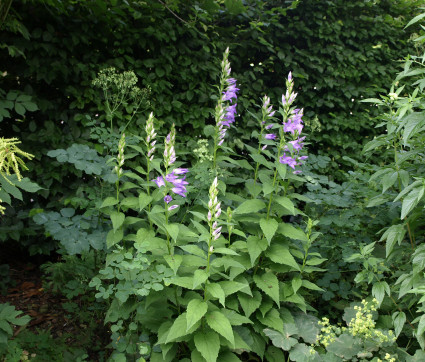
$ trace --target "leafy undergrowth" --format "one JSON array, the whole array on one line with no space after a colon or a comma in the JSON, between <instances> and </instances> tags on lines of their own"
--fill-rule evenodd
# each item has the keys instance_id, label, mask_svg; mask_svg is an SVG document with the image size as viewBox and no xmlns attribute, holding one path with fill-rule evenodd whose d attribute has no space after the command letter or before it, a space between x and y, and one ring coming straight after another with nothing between
<instances>
[{"instance_id":1,"label":"leafy undergrowth","mask_svg":"<svg viewBox=\"0 0 425 362\"><path fill-rule=\"evenodd\" d=\"M101 318L97 318L99 314L92 310L88 305L87 295L78 295L70 299L52 291L50 285L43 280L43 275L38 265L29 263L18 262L10 264L10 283L6 293L0 296L0 303L10 303L15 309L23 312L22 316L29 316L32 320L24 327L15 326L13 333L15 337L7 344L7 351L0 350L0 361L4 360L8 362L29 360L34 361L101 361L106 360L106 346L110 338Z\"/></svg>"}]
</instances>

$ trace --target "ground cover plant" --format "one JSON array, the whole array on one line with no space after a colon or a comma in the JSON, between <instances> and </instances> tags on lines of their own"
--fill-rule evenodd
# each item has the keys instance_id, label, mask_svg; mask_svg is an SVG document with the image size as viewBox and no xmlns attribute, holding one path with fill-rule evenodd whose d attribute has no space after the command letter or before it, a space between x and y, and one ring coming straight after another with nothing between
<instances>
[{"instance_id":1,"label":"ground cover plant","mask_svg":"<svg viewBox=\"0 0 425 362\"><path fill-rule=\"evenodd\" d=\"M408 56L392 86L370 99L372 89L359 87L355 96L365 99L357 107L365 107L359 125L347 124L349 130L376 126L369 134L361 155L317 151L331 134L317 133L324 120L314 121L313 103L305 102L309 89L306 69L297 68L273 79L273 87L265 95L258 86L248 86L240 59L234 56L237 44L225 50L220 61L207 65L209 79L218 85L203 85L204 96L185 93L193 114L177 98L172 100L167 117L159 80L172 70L150 61L156 77L148 78L133 61L92 64L83 77L81 109L89 98L96 105L88 111L78 111L71 123L63 110L65 122L78 136L68 133L50 141L42 153L52 173L44 178L64 183L64 191L43 183L43 189L20 174L28 164L27 176L37 174L25 141L18 149L16 138L3 139L0 149L1 196L5 214L30 191L49 197L45 203L32 199L19 218L32 226L27 236L44 234L46 243L22 242L30 253L54 251L42 268L45 282L35 293L56 293L67 322L81 328L72 339L67 331L62 336L25 326L30 320L7 301L0 305L0 360L220 361L420 361L425 358L422 223L425 189L423 176L424 80L423 34L418 28L416 54ZM32 91L0 91L4 120L14 111L22 115L50 107L29 95ZM211 12L199 6L195 9L203 24L219 30L206 20L214 18L218 7L236 15L239 26L255 12L255 3L210 2ZM380 6L388 5L388 13L395 11L392 2L359 1L350 5L354 15L359 6L369 17ZM281 12L268 3L260 8L270 12L270 28L280 28L283 12L297 9L295 1ZM269 47L270 33L258 19L256 24L250 23L262 46ZM199 121L192 140L182 119L206 114L207 122ZM157 5L179 22L178 2ZM2 293L10 291L9 265L2 268ZM26 36L18 17L7 26ZM124 19L128 4L112 9L116 17ZM144 2L129 8L135 20L137 10L149 8ZM339 161L353 168L329 173ZM22 229L5 228L4 239L13 231L19 241ZM11 53L22 56L23 47L3 46ZM425 16L419 13L406 27L416 26ZM226 47L219 41L210 60ZM348 139L345 134L330 142L335 146ZM382 24L401 24L390 15ZM101 2L95 0L89 9L100 11ZM327 13L332 20L342 7L338 7ZM353 141L345 149L359 149L361 144ZM63 6L60 17L75 12ZM331 95L320 104L331 108ZM175 122L170 115L174 106L178 110ZM43 137L56 134L49 126ZM309 9L310 0L298 5ZM205 107L205 98L216 103ZM34 143L38 132L27 139ZM42 39L52 40L46 31ZM341 19L336 28L345 26ZM127 62L136 66L127 69Z\"/></svg>"}]
</instances>

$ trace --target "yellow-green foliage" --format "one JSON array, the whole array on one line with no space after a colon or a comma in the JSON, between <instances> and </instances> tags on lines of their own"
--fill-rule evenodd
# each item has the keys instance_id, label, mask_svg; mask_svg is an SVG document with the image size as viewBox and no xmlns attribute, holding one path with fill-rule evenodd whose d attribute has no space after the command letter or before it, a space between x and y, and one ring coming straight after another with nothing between
<instances>
[{"instance_id":1,"label":"yellow-green foliage","mask_svg":"<svg viewBox=\"0 0 425 362\"><path fill-rule=\"evenodd\" d=\"M11 138L7 139L3 138L0 138L0 175L4 177L9 183L10 181L4 176L10 176L12 171L17 177L20 182L22 178L19 167L25 170L29 169L26 166L24 161L18 156L22 156L31 159L35 156L19 149L16 145L22 143L16 138ZM4 214L5 208L0 205L0 214Z\"/></svg>"}]
</instances>

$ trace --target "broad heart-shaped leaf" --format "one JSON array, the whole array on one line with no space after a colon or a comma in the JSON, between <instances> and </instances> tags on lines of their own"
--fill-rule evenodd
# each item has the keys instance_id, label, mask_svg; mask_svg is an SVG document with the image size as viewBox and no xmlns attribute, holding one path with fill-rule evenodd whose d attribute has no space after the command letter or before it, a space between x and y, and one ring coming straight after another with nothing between
<instances>
[{"instance_id":1,"label":"broad heart-shaped leaf","mask_svg":"<svg viewBox=\"0 0 425 362\"><path fill-rule=\"evenodd\" d=\"M192 333L199 327L200 323L196 324L189 329L187 329L187 321L186 319L187 313L182 314L176 318L167 335L165 342L166 344L179 338L188 334Z\"/></svg>"},{"instance_id":2,"label":"broad heart-shaped leaf","mask_svg":"<svg viewBox=\"0 0 425 362\"><path fill-rule=\"evenodd\" d=\"M278 222L274 219L266 219L262 218L260 221L260 226L270 246L270 244L272 239L276 232L278 228Z\"/></svg>"},{"instance_id":3,"label":"broad heart-shaped leaf","mask_svg":"<svg viewBox=\"0 0 425 362\"><path fill-rule=\"evenodd\" d=\"M117 204L118 202L118 200L114 197L107 197L102 203L100 207L101 208L107 207L109 206L113 206Z\"/></svg>"},{"instance_id":4,"label":"broad heart-shaped leaf","mask_svg":"<svg viewBox=\"0 0 425 362\"><path fill-rule=\"evenodd\" d=\"M259 288L273 299L279 307L279 283L277 278L274 274L270 272L267 272L259 276L258 274L254 275L254 281L258 288Z\"/></svg>"},{"instance_id":5,"label":"broad heart-shaped leaf","mask_svg":"<svg viewBox=\"0 0 425 362\"><path fill-rule=\"evenodd\" d=\"M221 284L213 283L208 283L206 286L206 290L213 298L217 298L221 304L225 307L225 293L223 289L220 285Z\"/></svg>"},{"instance_id":6,"label":"broad heart-shaped leaf","mask_svg":"<svg viewBox=\"0 0 425 362\"><path fill-rule=\"evenodd\" d=\"M197 322L204 316L208 309L208 304L205 302L201 300L197 299L192 299L189 303L187 307L187 314L186 318L187 324L186 330L188 330Z\"/></svg>"},{"instance_id":7,"label":"broad heart-shaped leaf","mask_svg":"<svg viewBox=\"0 0 425 362\"><path fill-rule=\"evenodd\" d=\"M252 199L254 200L248 200L244 202L240 205L234 210L234 214L240 214L255 213L262 209L266 207L266 205L263 201L256 199Z\"/></svg>"},{"instance_id":8,"label":"broad heart-shaped leaf","mask_svg":"<svg viewBox=\"0 0 425 362\"><path fill-rule=\"evenodd\" d=\"M123 231L124 230L120 229L116 231L112 230L110 230L108 234L106 239L107 247L109 248L121 241L123 238Z\"/></svg>"},{"instance_id":9,"label":"broad heart-shaped leaf","mask_svg":"<svg viewBox=\"0 0 425 362\"><path fill-rule=\"evenodd\" d=\"M180 266L182 262L183 258L182 256L178 254L173 254L175 255L164 255L164 259L174 272L175 275L177 275L177 271Z\"/></svg>"},{"instance_id":10,"label":"broad heart-shaped leaf","mask_svg":"<svg viewBox=\"0 0 425 362\"><path fill-rule=\"evenodd\" d=\"M303 343L299 343L293 348L292 348L289 354L290 361L303 362L324 362L322 361L331 362L343 362L340 358L334 355L327 354L323 356L323 359L315 350L313 355L311 352L312 348Z\"/></svg>"},{"instance_id":11,"label":"broad heart-shaped leaf","mask_svg":"<svg viewBox=\"0 0 425 362\"><path fill-rule=\"evenodd\" d=\"M303 313L298 313L300 314L295 315L295 324L298 328L298 335L307 343L312 344L316 343L318 334L320 333L320 329L318 324L319 320L315 317L311 315Z\"/></svg>"},{"instance_id":12,"label":"broad heart-shaped leaf","mask_svg":"<svg viewBox=\"0 0 425 362\"><path fill-rule=\"evenodd\" d=\"M198 331L194 336L194 341L196 349L200 352L204 359L208 362L217 362L218 355L220 348L220 341L218 333L208 331L206 332L202 331Z\"/></svg>"},{"instance_id":13,"label":"broad heart-shaped leaf","mask_svg":"<svg viewBox=\"0 0 425 362\"><path fill-rule=\"evenodd\" d=\"M125 215L122 213L117 211L113 211L110 216L112 223L114 232L116 232L122 225L125 219Z\"/></svg>"},{"instance_id":14,"label":"broad heart-shaped leaf","mask_svg":"<svg viewBox=\"0 0 425 362\"><path fill-rule=\"evenodd\" d=\"M360 343L358 339L350 335L346 334L342 334L333 342L327 347L327 350L346 360L350 360L360 352L362 351L362 343Z\"/></svg>"},{"instance_id":15,"label":"broad heart-shaped leaf","mask_svg":"<svg viewBox=\"0 0 425 362\"><path fill-rule=\"evenodd\" d=\"M292 239L299 240L306 242L308 242L308 238L306 234L301 230L294 227L290 224L284 223L280 223L277 232Z\"/></svg>"},{"instance_id":16,"label":"broad heart-shaped leaf","mask_svg":"<svg viewBox=\"0 0 425 362\"><path fill-rule=\"evenodd\" d=\"M260 307L262 299L261 293L257 290L255 290L252 297L249 296L241 293L238 294L238 298L241 306L245 314L245 316L249 318L250 315L256 310Z\"/></svg>"},{"instance_id":17,"label":"broad heart-shaped leaf","mask_svg":"<svg viewBox=\"0 0 425 362\"><path fill-rule=\"evenodd\" d=\"M265 254L269 259L276 263L277 263L290 266L296 269L296 270L300 270L299 266L292 255L291 254L287 246L279 244L273 244L266 250Z\"/></svg>"},{"instance_id":18,"label":"broad heart-shaped leaf","mask_svg":"<svg viewBox=\"0 0 425 362\"><path fill-rule=\"evenodd\" d=\"M254 266L255 262L260 254L267 249L268 244L266 240L265 239L261 239L256 236L249 236L247 240L247 246L251 261L251 265Z\"/></svg>"},{"instance_id":19,"label":"broad heart-shaped leaf","mask_svg":"<svg viewBox=\"0 0 425 362\"><path fill-rule=\"evenodd\" d=\"M165 227L167 231L171 237L174 241L175 243L176 241L179 233L179 229L178 224L168 224L170 225L165 225Z\"/></svg>"},{"instance_id":20,"label":"broad heart-shaped leaf","mask_svg":"<svg viewBox=\"0 0 425 362\"><path fill-rule=\"evenodd\" d=\"M293 215L295 215L295 207L293 203L289 198L285 197L278 197L273 200L286 209Z\"/></svg>"},{"instance_id":21,"label":"broad heart-shaped leaf","mask_svg":"<svg viewBox=\"0 0 425 362\"><path fill-rule=\"evenodd\" d=\"M202 269L199 269L194 272L193 281L193 289L197 288L200 285L205 282L208 278L208 274L206 270Z\"/></svg>"},{"instance_id":22,"label":"broad heart-shaped leaf","mask_svg":"<svg viewBox=\"0 0 425 362\"><path fill-rule=\"evenodd\" d=\"M217 311L212 312L207 314L206 317L207 324L215 331L221 335L229 341L234 346L234 336L231 324L230 323L226 316L224 316L221 312Z\"/></svg>"},{"instance_id":23,"label":"broad heart-shaped leaf","mask_svg":"<svg viewBox=\"0 0 425 362\"><path fill-rule=\"evenodd\" d=\"M298 343L298 341L294 338L287 336L286 336L280 332L275 330L267 328L263 330L264 334L269 337L273 345L286 351L289 351L294 345Z\"/></svg>"}]
</instances>

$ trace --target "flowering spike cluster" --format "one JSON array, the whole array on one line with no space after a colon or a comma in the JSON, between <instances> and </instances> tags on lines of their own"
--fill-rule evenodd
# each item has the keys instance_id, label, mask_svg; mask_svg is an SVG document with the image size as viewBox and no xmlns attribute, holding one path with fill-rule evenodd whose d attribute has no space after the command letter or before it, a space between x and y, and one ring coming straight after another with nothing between
<instances>
[{"instance_id":1,"label":"flowering spike cluster","mask_svg":"<svg viewBox=\"0 0 425 362\"><path fill-rule=\"evenodd\" d=\"M290 108L298 94L293 92L294 84L291 71L286 81L287 90L285 95L282 95L282 105L285 111L285 114L289 115L283 125L283 132L291 134L292 140L287 143L283 148L283 154L278 161L282 164L286 164L290 167L295 170L295 167L301 165L303 161L307 159L307 156L299 156L299 152L303 149L305 137L300 137L303 127L303 123L302 119L303 115L303 109ZM299 173L302 171L296 170L295 174ZM292 147L287 147L289 143Z\"/></svg>"},{"instance_id":2,"label":"flowering spike cluster","mask_svg":"<svg viewBox=\"0 0 425 362\"><path fill-rule=\"evenodd\" d=\"M230 207L228 207L227 210L227 221L228 231L229 235L232 234L234 227L232 223L232 219L233 215L232 211Z\"/></svg>"},{"instance_id":3,"label":"flowering spike cluster","mask_svg":"<svg viewBox=\"0 0 425 362\"><path fill-rule=\"evenodd\" d=\"M3 138L0 138L0 175L11 175L11 169L17 177L20 182L22 178L20 171L20 167L24 170L28 170L24 162L18 155L28 158L30 160L35 156L23 151L15 145L22 143L16 138L11 138L7 139ZM8 178L5 177L8 182L11 183Z\"/></svg>"},{"instance_id":4,"label":"flowering spike cluster","mask_svg":"<svg viewBox=\"0 0 425 362\"><path fill-rule=\"evenodd\" d=\"M179 176L187 173L189 169L183 168L175 168L172 172L168 174L164 177L160 176L153 180L159 188L167 186L165 181L172 184L171 191L175 194L180 196L185 197L187 192L186 186L189 182L185 181L186 175L179 179ZM168 204L174 199L168 194L164 197L164 201ZM178 207L178 205L172 205L168 207L169 211L174 209Z\"/></svg>"},{"instance_id":5,"label":"flowering spike cluster","mask_svg":"<svg viewBox=\"0 0 425 362\"><path fill-rule=\"evenodd\" d=\"M166 169L175 162L176 158L175 149L174 150L175 138L175 126L173 123L169 134L167 136L165 140L164 160L164 164Z\"/></svg>"},{"instance_id":6,"label":"flowering spike cluster","mask_svg":"<svg viewBox=\"0 0 425 362\"><path fill-rule=\"evenodd\" d=\"M224 90L216 107L215 111L216 125L218 129L218 146L221 146L223 144L225 135L228 127L235 122L235 118L237 102L233 104L233 99L237 100L237 93L240 89L236 87L236 79L230 77L231 69L230 64L228 60L229 53L229 49L228 47L224 53L223 60L221 64L222 70L221 81L221 89L225 89ZM230 101L230 104L226 105L225 102Z\"/></svg>"},{"instance_id":7,"label":"flowering spike cluster","mask_svg":"<svg viewBox=\"0 0 425 362\"><path fill-rule=\"evenodd\" d=\"M207 217L209 225L212 230L212 235L215 241L220 237L222 226L218 227L218 223L217 220L221 214L221 202L218 202L217 196L218 194L218 180L216 176L209 190L209 195L210 197L208 205L208 213Z\"/></svg>"},{"instance_id":8,"label":"flowering spike cluster","mask_svg":"<svg viewBox=\"0 0 425 362\"><path fill-rule=\"evenodd\" d=\"M152 161L154 155L156 141L155 138L157 134L156 132L155 134L154 123L154 117L152 112L151 112L148 118L145 128L147 136L146 139L147 150L148 150L147 156L150 161Z\"/></svg>"},{"instance_id":9,"label":"flowering spike cluster","mask_svg":"<svg viewBox=\"0 0 425 362\"><path fill-rule=\"evenodd\" d=\"M123 172L122 167L124 163L125 159L124 153L124 149L126 144L125 139L125 133L123 133L119 142L118 147L117 165L115 167L115 172L117 173L118 177L122 176Z\"/></svg>"},{"instance_id":10,"label":"flowering spike cluster","mask_svg":"<svg viewBox=\"0 0 425 362\"><path fill-rule=\"evenodd\" d=\"M275 113L272 108L274 107L270 104L270 99L266 94L263 98L262 111L262 119L261 124L267 131L271 129L275 125L271 124L266 125L267 121L273 117ZM267 140L274 140L277 138L276 134L272 133L268 133L264 135L264 139ZM267 149L267 145L263 145L262 150Z\"/></svg>"}]
</instances>

